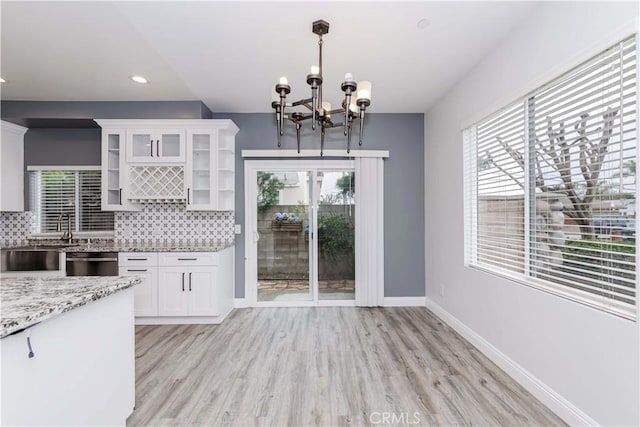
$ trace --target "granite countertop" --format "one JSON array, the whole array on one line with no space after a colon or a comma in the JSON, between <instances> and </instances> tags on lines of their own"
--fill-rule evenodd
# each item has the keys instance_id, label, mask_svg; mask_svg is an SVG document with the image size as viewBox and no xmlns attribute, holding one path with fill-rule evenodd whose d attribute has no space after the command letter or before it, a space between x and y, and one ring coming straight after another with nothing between
<instances>
[{"instance_id":1,"label":"granite countertop","mask_svg":"<svg viewBox=\"0 0 640 427\"><path fill-rule=\"evenodd\" d=\"M210 242L212 243L194 244L153 244L149 243L135 244L96 243L84 244L62 248L61 251L66 252L217 252L227 248L233 246L233 242Z\"/></svg>"},{"instance_id":2,"label":"granite countertop","mask_svg":"<svg viewBox=\"0 0 640 427\"><path fill-rule=\"evenodd\" d=\"M133 243L121 244L110 241L102 241L98 242L73 244L70 246L62 246L55 248L61 252L218 252L234 245L234 242L217 242L195 243L165 243L159 244L155 243ZM43 245L64 245L63 241L59 240L48 240L36 241L32 240L28 246L36 248ZM23 249L25 245L15 246ZM12 247L5 247L2 249L12 249Z\"/></svg>"},{"instance_id":3,"label":"granite countertop","mask_svg":"<svg viewBox=\"0 0 640 427\"><path fill-rule=\"evenodd\" d=\"M0 279L0 339L38 323L105 297L140 283L142 278L134 276L121 277L115 276L105 277L21 277Z\"/></svg>"}]
</instances>

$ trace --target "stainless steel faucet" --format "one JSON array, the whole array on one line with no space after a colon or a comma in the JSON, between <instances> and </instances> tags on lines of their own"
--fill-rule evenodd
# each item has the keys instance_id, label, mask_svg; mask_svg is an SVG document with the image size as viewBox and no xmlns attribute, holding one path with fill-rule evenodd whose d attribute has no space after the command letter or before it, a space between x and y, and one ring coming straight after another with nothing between
<instances>
[{"instance_id":1,"label":"stainless steel faucet","mask_svg":"<svg viewBox=\"0 0 640 427\"><path fill-rule=\"evenodd\" d=\"M73 236L73 234L71 230L71 219L69 214L65 213L61 213L58 218L57 226L56 228L57 232L61 232L62 230L62 220L65 215L67 218L67 231L63 232L61 239L63 240L67 239L69 243L71 243Z\"/></svg>"}]
</instances>

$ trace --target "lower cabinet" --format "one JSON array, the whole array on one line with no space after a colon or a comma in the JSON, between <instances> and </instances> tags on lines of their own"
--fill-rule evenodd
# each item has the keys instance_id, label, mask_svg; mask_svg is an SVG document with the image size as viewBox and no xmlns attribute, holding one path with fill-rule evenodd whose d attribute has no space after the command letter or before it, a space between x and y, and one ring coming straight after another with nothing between
<instances>
[{"instance_id":1,"label":"lower cabinet","mask_svg":"<svg viewBox=\"0 0 640 427\"><path fill-rule=\"evenodd\" d=\"M217 286L216 279L213 269L208 267L190 267L159 267L160 277L158 284L159 296L158 300L159 304L158 314L162 316L215 316L220 314L216 303L215 288Z\"/></svg>"},{"instance_id":2,"label":"lower cabinet","mask_svg":"<svg viewBox=\"0 0 640 427\"><path fill-rule=\"evenodd\" d=\"M135 295L136 324L220 323L233 308L233 247L219 252L191 252L145 253L119 253L120 275L135 275L144 277L143 283L135 287L137 291Z\"/></svg>"},{"instance_id":3,"label":"lower cabinet","mask_svg":"<svg viewBox=\"0 0 640 427\"><path fill-rule=\"evenodd\" d=\"M158 316L158 253L119 253L119 276L139 276L144 279L138 286L134 286L134 313L136 317L145 316Z\"/></svg>"}]
</instances>

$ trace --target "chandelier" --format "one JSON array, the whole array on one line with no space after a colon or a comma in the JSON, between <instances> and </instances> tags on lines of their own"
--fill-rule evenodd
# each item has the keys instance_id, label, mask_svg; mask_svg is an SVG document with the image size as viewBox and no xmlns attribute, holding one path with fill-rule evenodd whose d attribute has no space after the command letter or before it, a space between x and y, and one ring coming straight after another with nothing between
<instances>
[{"instance_id":1,"label":"chandelier","mask_svg":"<svg viewBox=\"0 0 640 427\"><path fill-rule=\"evenodd\" d=\"M352 128L355 120L359 118L359 146L363 143L365 111L371 102L371 82L367 81L356 82L351 73L346 73L345 78L340 87L345 96L341 106L333 109L329 102L323 101L322 90L323 79L322 74L322 57L323 35L329 33L329 23L323 20L316 20L312 26L312 32L318 36L319 58L319 66L313 65L306 79L311 89L311 98L302 99L294 102L287 102L287 95L291 92L291 88L286 77L281 77L274 90L280 99L272 102L272 107L275 111L275 116L277 127L277 145L281 148L281 138L284 134L284 124L286 119L294 123L296 128L297 144L297 150L300 154L301 134L302 125L305 120L311 119L311 127L314 131L318 126L321 130L320 149L320 156L323 156L325 133L326 129L337 128L343 128L344 134L347 138L347 153L350 153ZM306 107L310 112L305 113L296 111L290 113L285 109L300 106ZM338 116L342 116L343 122L333 121Z\"/></svg>"}]
</instances>

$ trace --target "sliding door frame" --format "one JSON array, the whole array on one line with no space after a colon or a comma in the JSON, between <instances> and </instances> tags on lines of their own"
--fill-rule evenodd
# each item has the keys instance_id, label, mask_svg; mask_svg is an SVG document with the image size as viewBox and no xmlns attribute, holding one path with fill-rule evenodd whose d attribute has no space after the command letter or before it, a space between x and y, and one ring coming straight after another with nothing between
<instances>
[{"instance_id":1,"label":"sliding door frame","mask_svg":"<svg viewBox=\"0 0 640 427\"><path fill-rule=\"evenodd\" d=\"M259 236L257 229L257 171L289 172L312 171L315 178L317 170L326 171L336 171L355 170L355 160L325 160L321 159L311 160L289 159L253 160L245 159L244 163L245 211L245 300L248 306L256 307L317 306L355 306L355 300L322 300L318 298L317 280L318 258L317 238L313 240L313 258L309 284L312 297L312 301L257 301L257 272L258 268L257 243ZM317 205L312 204L313 198L310 202L310 213L312 217L312 225L317 224ZM316 190L314 181L312 193ZM317 203L318 194L314 198ZM356 282L356 293L358 286Z\"/></svg>"}]
</instances>

